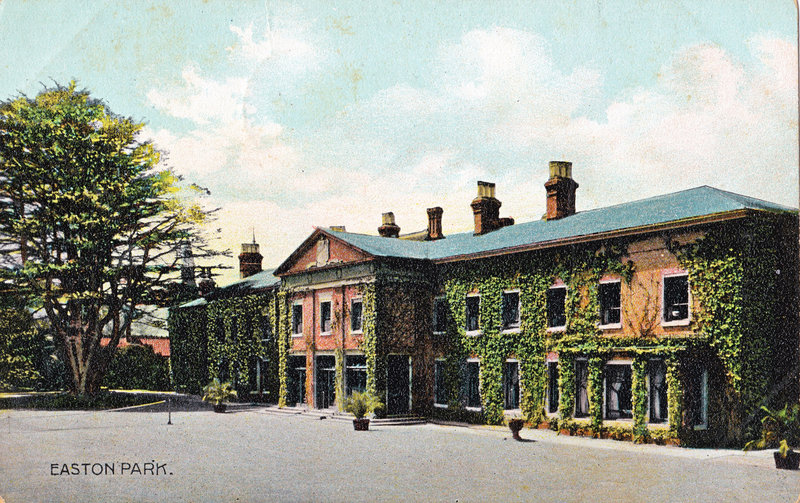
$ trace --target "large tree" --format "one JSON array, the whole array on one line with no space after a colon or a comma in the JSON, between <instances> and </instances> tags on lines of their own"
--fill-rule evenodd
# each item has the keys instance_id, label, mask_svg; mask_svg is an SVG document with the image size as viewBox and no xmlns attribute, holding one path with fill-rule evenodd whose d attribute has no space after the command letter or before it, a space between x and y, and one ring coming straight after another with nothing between
<instances>
[{"instance_id":1,"label":"large tree","mask_svg":"<svg viewBox=\"0 0 800 503\"><path fill-rule=\"evenodd\" d=\"M20 96L0 103L0 248L7 262L2 271L17 288L44 310L71 377L70 392L81 394L96 392L119 342L142 305L160 302L180 265L180 251L194 234L194 228L207 214L183 195L182 188L188 187L168 170L159 167L159 153L150 142L140 139L141 123L113 114L104 103L77 89L75 83L45 89L34 98ZM100 342L104 333L111 341L105 348ZM195 247L195 256L204 254Z\"/></svg>"}]
</instances>

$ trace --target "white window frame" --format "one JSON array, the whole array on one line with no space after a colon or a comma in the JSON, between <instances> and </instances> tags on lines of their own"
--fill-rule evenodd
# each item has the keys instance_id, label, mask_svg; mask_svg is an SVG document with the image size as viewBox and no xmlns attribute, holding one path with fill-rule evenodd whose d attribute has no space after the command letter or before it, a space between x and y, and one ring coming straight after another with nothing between
<instances>
[{"instance_id":1,"label":"white window frame","mask_svg":"<svg viewBox=\"0 0 800 503\"><path fill-rule=\"evenodd\" d=\"M564 289L564 307L565 321L564 325L556 326L551 327L551 326L546 327L547 332L561 332L566 331L567 326L566 321L566 307L568 291L568 288L566 284L554 284L548 288L548 292L555 289ZM549 325L549 313L546 313L547 317L547 322ZM545 309L547 306L545 304Z\"/></svg>"},{"instance_id":2,"label":"white window frame","mask_svg":"<svg viewBox=\"0 0 800 503\"><path fill-rule=\"evenodd\" d=\"M607 411L607 376L604 368L603 377L603 395L602 414L604 422L615 422L613 421L632 423L634 418L621 418L611 419L606 417ZM633 376L632 359L617 359L613 360L605 361L605 366L612 365L625 365L631 368L631 377ZM631 381L631 405L632 409L631 412L633 417L633 383Z\"/></svg>"},{"instance_id":3,"label":"white window frame","mask_svg":"<svg viewBox=\"0 0 800 503\"><path fill-rule=\"evenodd\" d=\"M470 294L465 297L465 324L464 328L466 336L479 336L481 333L481 322L480 318L481 300L481 294ZM467 299L470 298L478 298L477 329L473 330L467 330L468 316L468 308Z\"/></svg>"},{"instance_id":4,"label":"white window frame","mask_svg":"<svg viewBox=\"0 0 800 503\"><path fill-rule=\"evenodd\" d=\"M466 363L478 363L478 398L482 403L481 396L481 388L480 384L481 380L481 364L480 359L476 358L467 358ZM477 412L482 410L482 406L477 407L469 406L465 406L465 409L469 411L475 411ZM466 397L468 404L468 397Z\"/></svg>"},{"instance_id":5,"label":"white window frame","mask_svg":"<svg viewBox=\"0 0 800 503\"><path fill-rule=\"evenodd\" d=\"M622 297L621 280L618 278L612 278L608 279L600 280L599 285L609 284L616 283L620 285L620 300L619 307L620 319L619 323L615 323L607 324L603 325L602 322L599 322L598 328L602 330L613 330L622 328L623 317L622 302ZM600 311L598 315L602 316L602 306L599 298L598 300ZM598 286L598 297L600 294Z\"/></svg>"},{"instance_id":6,"label":"white window frame","mask_svg":"<svg viewBox=\"0 0 800 503\"><path fill-rule=\"evenodd\" d=\"M688 280L688 272L673 272L671 273L663 273L662 276L660 291L661 295L660 310L660 318L662 327L688 326L691 322L692 318L692 302L691 289ZM664 318L665 296L666 278L685 277L687 278L687 297L688 301L687 312L687 318L679 320L667 321Z\"/></svg>"},{"instance_id":7,"label":"white window frame","mask_svg":"<svg viewBox=\"0 0 800 503\"><path fill-rule=\"evenodd\" d=\"M363 297L356 297L350 299L350 320L349 329L351 334L363 334ZM353 313L352 307L355 302L360 302L362 307L361 312L361 329L353 331L352 328L352 311Z\"/></svg>"},{"instance_id":8,"label":"white window frame","mask_svg":"<svg viewBox=\"0 0 800 503\"><path fill-rule=\"evenodd\" d=\"M302 337L303 335L304 324L303 301L301 300L297 300L292 303L292 332L291 337ZM301 331L296 333L294 331L294 306L301 306L301 318L300 323Z\"/></svg>"},{"instance_id":9,"label":"white window frame","mask_svg":"<svg viewBox=\"0 0 800 503\"><path fill-rule=\"evenodd\" d=\"M447 300L447 296L434 296L432 319L432 333L436 335L441 335L445 333L445 331L439 331L435 330L437 325L438 318L437 317L437 303L442 302L446 304Z\"/></svg>"},{"instance_id":10,"label":"white window frame","mask_svg":"<svg viewBox=\"0 0 800 503\"><path fill-rule=\"evenodd\" d=\"M434 407L439 408L447 409L449 406L447 403L443 404L436 402L437 388L436 384L437 382L436 363L435 363L434 370L434 384L433 403ZM436 362L446 362L446 358L436 358L435 361Z\"/></svg>"},{"instance_id":11,"label":"white window frame","mask_svg":"<svg viewBox=\"0 0 800 503\"><path fill-rule=\"evenodd\" d=\"M517 293L517 311L518 319L517 323L508 327L501 326L501 330L504 333L518 333L521 329L521 320L522 316L521 309L521 297L519 289L514 289L510 290L506 290L502 292L502 295L509 294ZM503 304L501 295L501 324L502 326L503 320L502 322L503 317L502 308Z\"/></svg>"},{"instance_id":12,"label":"white window frame","mask_svg":"<svg viewBox=\"0 0 800 503\"><path fill-rule=\"evenodd\" d=\"M334 320L333 305L331 298L320 298L319 303L319 320L320 336L328 336L332 334L333 318ZM322 304L329 303L330 326L330 330L324 332L323 330Z\"/></svg>"}]
</instances>

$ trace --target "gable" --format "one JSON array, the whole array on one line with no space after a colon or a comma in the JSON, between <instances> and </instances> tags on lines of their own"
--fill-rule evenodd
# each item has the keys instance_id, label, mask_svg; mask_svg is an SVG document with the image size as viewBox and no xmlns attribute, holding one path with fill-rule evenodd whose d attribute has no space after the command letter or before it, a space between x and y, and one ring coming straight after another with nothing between
<instances>
[{"instance_id":1,"label":"gable","mask_svg":"<svg viewBox=\"0 0 800 503\"><path fill-rule=\"evenodd\" d=\"M276 273L283 274L293 274L326 267L351 263L357 263L372 260L373 256L351 245L324 232L317 230L279 267Z\"/></svg>"}]
</instances>

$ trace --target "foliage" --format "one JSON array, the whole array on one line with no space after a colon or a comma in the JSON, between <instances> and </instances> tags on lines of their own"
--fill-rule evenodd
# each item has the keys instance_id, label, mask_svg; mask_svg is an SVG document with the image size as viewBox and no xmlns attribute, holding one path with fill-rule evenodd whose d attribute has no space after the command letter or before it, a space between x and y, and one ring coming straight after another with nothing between
<instances>
[{"instance_id":1,"label":"foliage","mask_svg":"<svg viewBox=\"0 0 800 503\"><path fill-rule=\"evenodd\" d=\"M171 308L169 312L168 324L170 337L170 359L174 385L177 391L199 394L204 384L209 380L207 343L208 339L206 330L207 324L207 313L205 307L190 307L188 308Z\"/></svg>"},{"instance_id":2,"label":"foliage","mask_svg":"<svg viewBox=\"0 0 800 503\"><path fill-rule=\"evenodd\" d=\"M203 388L203 401L212 402L216 405L219 405L237 397L237 392L229 381L221 382L218 378L214 378L210 383Z\"/></svg>"},{"instance_id":3,"label":"foliage","mask_svg":"<svg viewBox=\"0 0 800 503\"><path fill-rule=\"evenodd\" d=\"M647 361L642 358L635 358L632 363L632 396L633 418L633 438L635 442L642 442L646 441L649 435L649 430L647 426L648 395L647 382Z\"/></svg>"},{"instance_id":4,"label":"foliage","mask_svg":"<svg viewBox=\"0 0 800 503\"><path fill-rule=\"evenodd\" d=\"M377 397L385 395L386 388L385 377L386 369L383 339L379 324L380 317L377 301L379 297L377 284L372 283L363 286L362 323L363 339L361 347L365 354L367 369L367 392Z\"/></svg>"},{"instance_id":5,"label":"foliage","mask_svg":"<svg viewBox=\"0 0 800 503\"><path fill-rule=\"evenodd\" d=\"M61 392L38 393L22 397L6 398L0 398L0 409L73 410L96 410L113 409L151 403L160 399L152 394L142 394L102 391L93 395L73 395Z\"/></svg>"},{"instance_id":6,"label":"foliage","mask_svg":"<svg viewBox=\"0 0 800 503\"><path fill-rule=\"evenodd\" d=\"M27 310L16 308L0 309L0 389L9 389L30 388L36 386L42 379L42 369L45 350L44 332L35 326L31 315Z\"/></svg>"},{"instance_id":7,"label":"foliage","mask_svg":"<svg viewBox=\"0 0 800 503\"><path fill-rule=\"evenodd\" d=\"M800 404L795 403L791 405L787 404L780 410L772 410L762 405L761 410L764 414L761 420L762 426L761 438L748 441L744 447L745 452L754 449L778 448L781 456L785 458L792 447L800 446Z\"/></svg>"},{"instance_id":8,"label":"foliage","mask_svg":"<svg viewBox=\"0 0 800 503\"><path fill-rule=\"evenodd\" d=\"M130 344L118 350L111 362L104 383L108 388L123 389L165 390L171 390L169 360L155 353L152 347L148 345Z\"/></svg>"},{"instance_id":9,"label":"foliage","mask_svg":"<svg viewBox=\"0 0 800 503\"><path fill-rule=\"evenodd\" d=\"M0 239L5 253L16 254L23 267L5 271L22 294L44 309L70 374L69 391L80 394L97 392L121 336L127 332L140 304L164 302L165 288L178 269L178 249L206 214L198 207L184 204L179 179L167 170L155 169L160 157L150 142L141 141L140 133L144 125L112 113L105 104L71 84L45 89L35 98L22 96L0 103ZM107 347L99 344L104 331L112 338ZM204 255L199 242L195 248L195 257Z\"/></svg>"},{"instance_id":10,"label":"foliage","mask_svg":"<svg viewBox=\"0 0 800 503\"><path fill-rule=\"evenodd\" d=\"M338 400L339 397L345 397L344 379L345 375L345 363L344 352L341 347L337 347L334 351L335 363L335 394L340 409L343 409L343 403Z\"/></svg>"},{"instance_id":11,"label":"foliage","mask_svg":"<svg viewBox=\"0 0 800 503\"><path fill-rule=\"evenodd\" d=\"M288 358L291 345L291 322L289 318L289 309L286 291L279 291L276 296L276 300L271 313L271 317L273 321L272 326L276 327L278 355L278 377L279 381L278 406L282 408L287 405L288 389Z\"/></svg>"},{"instance_id":12,"label":"foliage","mask_svg":"<svg viewBox=\"0 0 800 503\"><path fill-rule=\"evenodd\" d=\"M351 394L352 395L344 400L344 410L354 415L356 419L362 419L368 414L382 407L383 405L377 397L368 392L361 393L356 391Z\"/></svg>"}]
</instances>

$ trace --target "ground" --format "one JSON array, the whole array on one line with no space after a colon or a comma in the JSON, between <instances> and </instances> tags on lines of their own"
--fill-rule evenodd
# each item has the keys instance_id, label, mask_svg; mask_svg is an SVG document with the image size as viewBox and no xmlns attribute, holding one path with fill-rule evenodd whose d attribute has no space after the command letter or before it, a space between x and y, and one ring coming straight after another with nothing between
<instances>
[{"instance_id":1,"label":"ground","mask_svg":"<svg viewBox=\"0 0 800 503\"><path fill-rule=\"evenodd\" d=\"M97 502L126 501L428 501L590 501L709 502L796 501L800 492L800 472L775 470L769 453L640 446L624 442L559 436L550 431L522 430L523 443L514 441L506 428L431 425L374 427L368 432L355 432L350 422L266 414L261 408L236 408L225 414L174 406L170 426L166 411L146 408L123 412L94 412L0 411L0 499L8 503L40 501Z\"/></svg>"}]
</instances>

